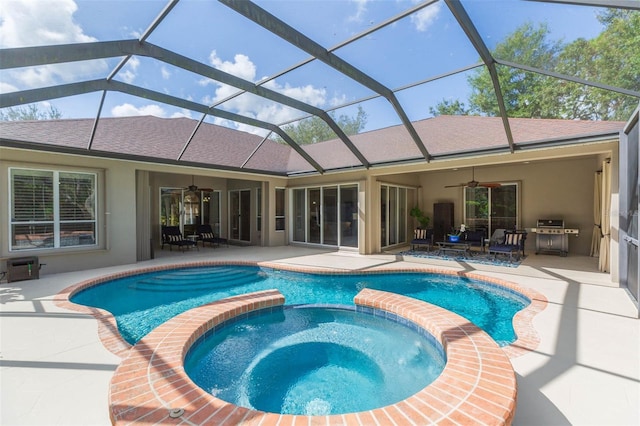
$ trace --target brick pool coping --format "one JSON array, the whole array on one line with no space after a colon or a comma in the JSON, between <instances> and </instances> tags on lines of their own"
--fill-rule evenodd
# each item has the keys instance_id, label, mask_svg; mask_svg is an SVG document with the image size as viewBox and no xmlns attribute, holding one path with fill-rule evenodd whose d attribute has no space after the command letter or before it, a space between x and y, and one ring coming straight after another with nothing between
<instances>
[{"instance_id":1,"label":"brick pool coping","mask_svg":"<svg viewBox=\"0 0 640 426\"><path fill-rule=\"evenodd\" d=\"M515 411L517 391L515 374L508 357L488 335L464 318L431 304L396 294L368 289L363 289L354 299L356 305L405 318L433 335L442 344L448 360L441 375L432 383L407 399L388 406L358 413L325 416L284 415L247 409L218 399L193 383L184 370L183 361L191 345L208 331L230 319L256 311L283 306L285 297L276 290L267 290L233 297L195 308L179 315L159 326L136 344L114 373L110 389L110 413L112 422L117 425L145 423L151 424L284 425L376 424L381 425L416 424L477 424L494 425L511 424Z\"/></svg>"},{"instance_id":2,"label":"brick pool coping","mask_svg":"<svg viewBox=\"0 0 640 426\"><path fill-rule=\"evenodd\" d=\"M531 301L529 305L514 316L513 325L516 334L517 340L502 349L511 359L535 350L540 342L540 338L532 323L534 317L540 312L546 308L547 300L545 296L535 290L521 287L514 283L497 278L489 277L476 273L454 271L450 269L418 266L410 268L384 267L378 267L369 270L348 271L331 268L300 266L294 266L272 262L236 261L198 261L141 268L103 276L79 282L64 289L54 297L54 301L57 306L67 309L91 315L98 321L98 335L105 348L114 354L122 358L126 358L132 346L122 338L119 333L115 319L109 312L101 309L76 304L70 301L74 294L85 289L114 279L162 270L167 270L188 267L232 265L257 266L288 271L318 274L360 274L401 273L408 272L453 275L481 281L502 287L523 295Z\"/></svg>"}]
</instances>

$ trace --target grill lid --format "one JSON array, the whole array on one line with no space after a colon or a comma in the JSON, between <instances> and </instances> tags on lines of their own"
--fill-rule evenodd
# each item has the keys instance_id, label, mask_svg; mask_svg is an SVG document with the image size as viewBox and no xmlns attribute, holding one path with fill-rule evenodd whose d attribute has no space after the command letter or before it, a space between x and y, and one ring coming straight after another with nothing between
<instances>
[{"instance_id":1,"label":"grill lid","mask_svg":"<svg viewBox=\"0 0 640 426\"><path fill-rule=\"evenodd\" d=\"M564 228L564 221L560 219L539 219L537 222L537 227L545 227L560 228Z\"/></svg>"}]
</instances>

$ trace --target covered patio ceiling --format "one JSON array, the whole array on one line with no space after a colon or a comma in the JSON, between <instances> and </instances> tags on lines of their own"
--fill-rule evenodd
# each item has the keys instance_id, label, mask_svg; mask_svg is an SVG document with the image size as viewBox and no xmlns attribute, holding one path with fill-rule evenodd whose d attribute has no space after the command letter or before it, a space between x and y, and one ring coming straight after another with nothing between
<instances>
[{"instance_id":1,"label":"covered patio ceiling","mask_svg":"<svg viewBox=\"0 0 640 426\"><path fill-rule=\"evenodd\" d=\"M513 114L505 99L497 68L508 67L640 99L640 92L629 87L618 87L600 79L589 79L495 56L492 51L496 44L515 28L527 22L567 30L549 33L558 40L594 37L599 31L587 17L606 8L640 11L640 2L620 0L614 1L498 1L489 3L470 0L438 0L398 2L250 1L221 0L214 2L168 0L166 4L158 1L138 2L100 2L103 9L79 0L72 14L76 39L64 31L55 45L47 36L12 42L5 36L0 54L3 89L0 98L0 109L50 101L62 112L64 118L90 118L95 121L86 146L90 151L101 118L145 113L165 117L186 117L194 119L193 131L183 140L175 141L183 147L175 160L179 162L203 123L216 124L259 135L265 139L276 135L321 174L323 150L305 150L288 130L316 116L331 129L332 138L340 142L357 159L354 167L369 168L373 161L355 145L340 117L354 117L361 107L368 117L364 132L400 126L426 163L434 159L427 135L417 132L415 122L433 116L429 109L442 100L465 99L469 95L468 76L479 69L487 69L499 111L505 150L512 153L517 150L511 122ZM390 153L386 165L404 161ZM22 77L30 73L39 75L37 82ZM122 33L137 34L136 38L122 38ZM19 2L8 1L4 7L15 7Z\"/></svg>"}]
</instances>

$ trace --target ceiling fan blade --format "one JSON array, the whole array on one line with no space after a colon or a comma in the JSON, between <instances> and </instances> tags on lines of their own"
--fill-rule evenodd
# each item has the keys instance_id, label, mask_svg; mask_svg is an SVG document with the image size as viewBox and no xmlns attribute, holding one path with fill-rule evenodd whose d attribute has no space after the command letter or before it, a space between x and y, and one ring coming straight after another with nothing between
<instances>
[{"instance_id":1,"label":"ceiling fan blade","mask_svg":"<svg viewBox=\"0 0 640 426\"><path fill-rule=\"evenodd\" d=\"M479 182L475 180L475 167L472 167L472 180L468 182L456 185L448 185L444 188L463 187L473 188L480 187L493 188L502 187L501 183L497 182Z\"/></svg>"},{"instance_id":2,"label":"ceiling fan blade","mask_svg":"<svg viewBox=\"0 0 640 426\"><path fill-rule=\"evenodd\" d=\"M214 190L213 188L209 188L199 187L195 185L191 185L187 187L183 187L182 190L190 192L198 192L202 191L203 192L213 192Z\"/></svg>"}]
</instances>

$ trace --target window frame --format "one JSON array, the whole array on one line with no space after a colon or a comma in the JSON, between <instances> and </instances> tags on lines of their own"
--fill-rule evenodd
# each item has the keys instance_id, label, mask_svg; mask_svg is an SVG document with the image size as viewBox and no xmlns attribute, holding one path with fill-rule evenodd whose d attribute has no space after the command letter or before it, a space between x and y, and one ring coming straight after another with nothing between
<instances>
[{"instance_id":1,"label":"window frame","mask_svg":"<svg viewBox=\"0 0 640 426\"><path fill-rule=\"evenodd\" d=\"M101 174L96 170L54 167L20 166L7 166L8 186L8 253L20 253L36 251L62 251L82 249L94 249L99 248L100 240L100 228L101 224L100 217L99 193ZM50 175L51 205L51 219L45 217L41 220L36 218L16 220L14 216L14 207L16 198L14 177L34 175L34 174ZM65 217L65 207L61 199L61 193L66 175L85 175L91 178L86 180L91 184L89 191L93 193L91 199L84 200L93 203L92 218L72 219ZM52 243L46 245L42 244L31 247L27 246L21 247L17 242L16 235L16 227L26 225L32 226L43 225L51 226L51 232ZM78 236L78 243L66 244L63 233L68 232L77 232L67 230L69 224L89 224L93 228L88 241L84 234ZM73 242L74 235L70 235Z\"/></svg>"},{"instance_id":2,"label":"window frame","mask_svg":"<svg viewBox=\"0 0 640 426\"><path fill-rule=\"evenodd\" d=\"M274 217L275 221L274 226L275 232L286 232L286 188L282 187L276 187L274 195L275 199L274 205L275 207ZM278 194L281 194L281 206L278 205L279 198Z\"/></svg>"},{"instance_id":3,"label":"window frame","mask_svg":"<svg viewBox=\"0 0 640 426\"><path fill-rule=\"evenodd\" d=\"M360 184L356 182L346 182L320 185L293 187L289 189L289 203L288 207L291 214L291 219L289 236L291 243L317 246L336 247L342 249L355 251L359 249L359 204L358 195L360 191ZM336 226L341 226L337 233L337 243L330 244L325 241L325 233L324 229L327 224L325 211L325 191L327 190L337 189L337 204L330 207L335 210ZM346 192L355 190L354 198L344 197L348 200L342 199ZM311 207L314 201L319 204L313 213ZM316 231L312 231L312 224L315 224ZM345 204L350 201L353 204Z\"/></svg>"},{"instance_id":4,"label":"window frame","mask_svg":"<svg viewBox=\"0 0 640 426\"><path fill-rule=\"evenodd\" d=\"M409 221L407 220L410 204L411 191L415 191L414 187L381 182L380 187L380 222L381 226L380 241L381 248L386 248L403 245L409 242L409 234L407 228Z\"/></svg>"},{"instance_id":5,"label":"window frame","mask_svg":"<svg viewBox=\"0 0 640 426\"><path fill-rule=\"evenodd\" d=\"M514 199L515 203L515 229L520 229L521 219L521 202L522 188L521 181L504 181L500 183L501 187L512 186L515 188L515 195ZM490 238L495 231L493 224L493 218L496 216L492 214L493 206L492 192L495 188L488 187L487 190L488 203L487 216L486 220L487 222L486 228L488 233L485 238ZM468 202L467 195L467 188L465 185L463 192L463 219L468 228L474 229L475 227L470 224L468 214L469 215L467 203Z\"/></svg>"},{"instance_id":6,"label":"window frame","mask_svg":"<svg viewBox=\"0 0 640 426\"><path fill-rule=\"evenodd\" d=\"M256 230L259 232L263 231L262 230L262 188L257 186L256 191Z\"/></svg>"}]
</instances>

